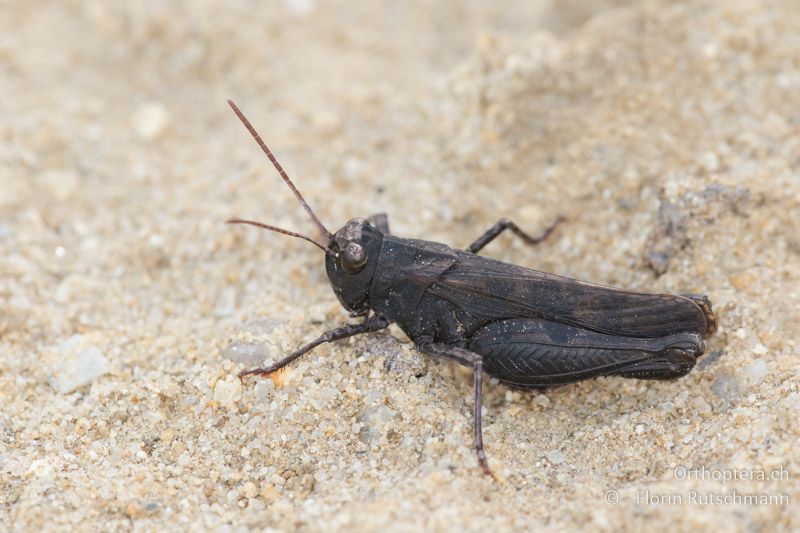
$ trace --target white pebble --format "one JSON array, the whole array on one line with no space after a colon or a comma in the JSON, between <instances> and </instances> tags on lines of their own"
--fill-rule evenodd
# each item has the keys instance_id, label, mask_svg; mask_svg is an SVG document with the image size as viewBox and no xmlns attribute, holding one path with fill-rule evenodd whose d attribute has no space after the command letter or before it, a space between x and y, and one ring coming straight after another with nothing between
<instances>
[{"instance_id":1,"label":"white pebble","mask_svg":"<svg viewBox=\"0 0 800 533\"><path fill-rule=\"evenodd\" d=\"M45 477L49 475L53 469L52 465L48 461L47 459L37 459L32 462L27 469L27 473L32 475L36 477Z\"/></svg>"},{"instance_id":2,"label":"white pebble","mask_svg":"<svg viewBox=\"0 0 800 533\"><path fill-rule=\"evenodd\" d=\"M753 349L753 353L754 353L758 355L765 355L768 351L768 350L763 344L759 343L757 343L755 347Z\"/></svg>"},{"instance_id":3,"label":"white pebble","mask_svg":"<svg viewBox=\"0 0 800 533\"><path fill-rule=\"evenodd\" d=\"M59 345L60 358L61 362L53 382L54 388L63 394L67 394L89 384L97 378L109 372L110 368L110 363L103 355L97 346L84 346L84 339L82 335L74 335Z\"/></svg>"},{"instance_id":4,"label":"white pebble","mask_svg":"<svg viewBox=\"0 0 800 533\"><path fill-rule=\"evenodd\" d=\"M757 359L745 368L745 371L751 381L755 382L760 380L767 375L768 371L768 367L763 359Z\"/></svg>"},{"instance_id":5,"label":"white pebble","mask_svg":"<svg viewBox=\"0 0 800 533\"><path fill-rule=\"evenodd\" d=\"M234 287L226 287L219 292L214 312L217 317L225 317L233 315L236 309L237 291Z\"/></svg>"},{"instance_id":6,"label":"white pebble","mask_svg":"<svg viewBox=\"0 0 800 533\"><path fill-rule=\"evenodd\" d=\"M707 172L715 172L719 169L720 163L719 158L716 153L712 152L706 152L702 157L701 164Z\"/></svg>"},{"instance_id":7,"label":"white pebble","mask_svg":"<svg viewBox=\"0 0 800 533\"><path fill-rule=\"evenodd\" d=\"M40 180L44 186L56 200L65 200L69 198L75 193L79 186L79 178L73 171L64 169L55 169L44 172L40 177Z\"/></svg>"},{"instance_id":8,"label":"white pebble","mask_svg":"<svg viewBox=\"0 0 800 533\"><path fill-rule=\"evenodd\" d=\"M139 106L134 112L131 119L135 130L139 136L147 140L151 140L156 138L162 133L169 122L170 118L167 110L161 103L155 102L144 104Z\"/></svg>"},{"instance_id":9,"label":"white pebble","mask_svg":"<svg viewBox=\"0 0 800 533\"><path fill-rule=\"evenodd\" d=\"M257 366L263 363L270 353L268 346L260 342L232 341L222 352L222 356L229 360L249 366Z\"/></svg>"},{"instance_id":10,"label":"white pebble","mask_svg":"<svg viewBox=\"0 0 800 533\"><path fill-rule=\"evenodd\" d=\"M316 7L316 0L284 0L284 4L288 11L290 11L292 14L302 16L310 14Z\"/></svg>"},{"instance_id":11,"label":"white pebble","mask_svg":"<svg viewBox=\"0 0 800 533\"><path fill-rule=\"evenodd\" d=\"M241 398L242 394L242 390L241 381L235 377L230 377L226 380L217 382L214 389L214 401L221 405L229 407Z\"/></svg>"},{"instance_id":12,"label":"white pebble","mask_svg":"<svg viewBox=\"0 0 800 533\"><path fill-rule=\"evenodd\" d=\"M562 463L566 460L566 456L561 451L557 450L551 450L546 453L546 457L549 462L554 465L557 465Z\"/></svg>"}]
</instances>

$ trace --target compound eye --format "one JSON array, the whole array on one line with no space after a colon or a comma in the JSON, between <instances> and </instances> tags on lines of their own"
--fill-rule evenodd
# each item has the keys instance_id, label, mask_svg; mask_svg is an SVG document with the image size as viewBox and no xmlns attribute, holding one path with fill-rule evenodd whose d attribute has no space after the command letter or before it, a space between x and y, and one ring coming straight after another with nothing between
<instances>
[{"instance_id":1,"label":"compound eye","mask_svg":"<svg viewBox=\"0 0 800 533\"><path fill-rule=\"evenodd\" d=\"M346 245L342 253L342 257L341 264L343 269L346 273L353 274L357 273L363 269L367 261L367 255L364 249L361 245L351 242Z\"/></svg>"}]
</instances>

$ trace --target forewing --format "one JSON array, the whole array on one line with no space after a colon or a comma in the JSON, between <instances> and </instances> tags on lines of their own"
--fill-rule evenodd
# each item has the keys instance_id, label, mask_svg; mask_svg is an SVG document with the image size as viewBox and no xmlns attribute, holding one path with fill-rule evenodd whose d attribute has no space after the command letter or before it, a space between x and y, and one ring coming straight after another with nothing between
<instances>
[{"instance_id":1,"label":"forewing","mask_svg":"<svg viewBox=\"0 0 800 533\"><path fill-rule=\"evenodd\" d=\"M660 337L677 333L688 332L704 335L708 328L705 312L689 298L673 295L638 293L579 281L493 260L464 252L458 254L458 261L429 288L431 292L449 301L473 317L490 320L509 318L541 318L604 333L633 337Z\"/></svg>"}]
</instances>

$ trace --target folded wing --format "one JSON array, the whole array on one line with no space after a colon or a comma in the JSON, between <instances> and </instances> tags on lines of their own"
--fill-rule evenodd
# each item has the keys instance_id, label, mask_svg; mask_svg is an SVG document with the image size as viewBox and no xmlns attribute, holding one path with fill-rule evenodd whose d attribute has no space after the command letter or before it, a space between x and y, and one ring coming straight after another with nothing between
<instances>
[{"instance_id":1,"label":"folded wing","mask_svg":"<svg viewBox=\"0 0 800 533\"><path fill-rule=\"evenodd\" d=\"M690 298L674 295L637 293L579 281L522 267L459 251L459 259L430 286L429 291L449 301L468 314L479 319L492 320L527 317L544 319L607 334L646 338L661 337L678 333L696 333L705 337L711 329L705 311Z\"/></svg>"}]
</instances>

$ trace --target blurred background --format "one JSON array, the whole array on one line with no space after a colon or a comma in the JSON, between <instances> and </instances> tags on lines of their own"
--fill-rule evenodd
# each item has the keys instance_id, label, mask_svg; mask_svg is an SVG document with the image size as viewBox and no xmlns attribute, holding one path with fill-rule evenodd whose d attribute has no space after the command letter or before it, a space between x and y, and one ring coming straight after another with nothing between
<instances>
[{"instance_id":1,"label":"blurred background","mask_svg":"<svg viewBox=\"0 0 800 533\"><path fill-rule=\"evenodd\" d=\"M743 530L798 527L797 505L652 505L636 500L639 491L686 494L689 489L784 494L796 503L797 481L738 485L690 484L673 476L675 466L798 471L799 401L797 386L800 256L800 11L795 0L411 2L299 0L297 1L0 2L0 529L155 528L459 529L709 527ZM313 234L314 227L225 103L231 97L247 114L320 217L332 230L354 217L387 211L394 233L463 247L503 216L534 233L562 214L567 220L550 240L533 250L506 236L486 248L487 255L555 273L638 290L708 293L723 325L696 371L674 384L603 380L535 395L486 386L485 441L499 484L479 476L471 446L471 378L454 367L422 359L399 331L323 348L294 367L282 383L240 386L236 371L278 355L347 319L328 288L318 251L298 240L222 224L233 215ZM603 499L616 490L619 504Z\"/></svg>"}]
</instances>

